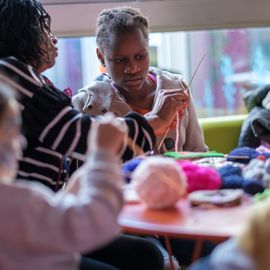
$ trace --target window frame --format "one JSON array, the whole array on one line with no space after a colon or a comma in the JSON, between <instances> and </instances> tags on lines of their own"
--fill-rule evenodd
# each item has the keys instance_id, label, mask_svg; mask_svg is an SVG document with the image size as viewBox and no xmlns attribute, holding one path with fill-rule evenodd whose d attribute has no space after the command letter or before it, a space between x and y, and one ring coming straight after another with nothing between
<instances>
[{"instance_id":1,"label":"window frame","mask_svg":"<svg viewBox=\"0 0 270 270\"><path fill-rule=\"evenodd\" d=\"M264 0L205 0L163 0L155 1L151 0L123 1L119 1L103 3L96 1L98 3L80 3L80 1L70 0L56 0L55 4L50 4L53 0L47 0L43 0L45 6L52 18L52 29L59 37L84 36L94 35L96 18L99 13L102 9L120 6L131 6L139 8L149 19L151 32L188 31L193 30L226 29L242 27L257 27L270 26L270 0ZM59 4L59 1L63 2L66 1L74 3Z\"/></svg>"}]
</instances>

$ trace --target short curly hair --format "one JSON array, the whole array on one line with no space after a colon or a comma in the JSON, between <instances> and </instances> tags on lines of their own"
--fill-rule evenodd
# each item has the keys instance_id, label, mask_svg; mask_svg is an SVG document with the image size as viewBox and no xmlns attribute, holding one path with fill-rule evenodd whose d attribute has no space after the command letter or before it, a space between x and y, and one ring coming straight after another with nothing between
<instances>
[{"instance_id":1,"label":"short curly hair","mask_svg":"<svg viewBox=\"0 0 270 270\"><path fill-rule=\"evenodd\" d=\"M41 47L41 45L44 41L44 31L50 31L50 17L49 15L38 0L0 0L0 57L13 56L25 63L31 65L35 68L39 68L42 63L42 58L45 52Z\"/></svg>"},{"instance_id":2,"label":"short curly hair","mask_svg":"<svg viewBox=\"0 0 270 270\"><path fill-rule=\"evenodd\" d=\"M96 37L96 43L100 50L103 50L106 45L108 45L111 33L124 33L136 30L138 29L141 30L145 38L148 39L149 32L148 25L148 21L146 17L141 14L139 10L134 8L128 7L119 7L117 8L106 9L101 12L97 20Z\"/></svg>"}]
</instances>

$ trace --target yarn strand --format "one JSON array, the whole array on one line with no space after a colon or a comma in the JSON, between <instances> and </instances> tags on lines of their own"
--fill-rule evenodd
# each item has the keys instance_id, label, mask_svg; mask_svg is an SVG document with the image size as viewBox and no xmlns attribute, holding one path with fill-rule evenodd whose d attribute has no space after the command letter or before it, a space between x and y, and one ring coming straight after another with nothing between
<instances>
[{"instance_id":1,"label":"yarn strand","mask_svg":"<svg viewBox=\"0 0 270 270\"><path fill-rule=\"evenodd\" d=\"M189 91L189 88L200 66L203 61L205 54L204 54L200 60L195 70L189 83L187 87L184 87L184 86L181 80L180 82L181 86L184 89ZM176 116L177 117L176 132L175 150L175 152L178 152L179 134L179 124L180 126L179 120L180 118L179 111ZM166 131L158 147L158 152L159 152L166 137L170 129L170 126L169 126Z\"/></svg>"}]
</instances>

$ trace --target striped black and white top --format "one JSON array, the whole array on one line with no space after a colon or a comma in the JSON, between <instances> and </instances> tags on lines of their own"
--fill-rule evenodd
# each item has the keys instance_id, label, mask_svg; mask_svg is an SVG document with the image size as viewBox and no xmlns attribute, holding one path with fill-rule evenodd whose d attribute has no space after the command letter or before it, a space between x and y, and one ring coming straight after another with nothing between
<instances>
[{"instance_id":1,"label":"striped black and white top","mask_svg":"<svg viewBox=\"0 0 270 270\"><path fill-rule=\"evenodd\" d=\"M12 57L0 59L0 80L9 85L18 92L17 97L22 109L22 132L27 140L27 146L23 153L23 157L19 160L18 178L41 182L55 191L59 189L63 186L66 172L63 169L63 157L69 157L84 161L87 148L87 144L88 132L94 119L73 109L70 98L57 89L46 84L40 75L31 67L26 65ZM134 148L127 146L122 157L124 161L130 159L134 156L134 151L138 146L145 151L149 151L153 148L155 137L152 129L144 118L136 113L132 112L124 117L129 129L129 137L134 141Z\"/></svg>"}]
</instances>

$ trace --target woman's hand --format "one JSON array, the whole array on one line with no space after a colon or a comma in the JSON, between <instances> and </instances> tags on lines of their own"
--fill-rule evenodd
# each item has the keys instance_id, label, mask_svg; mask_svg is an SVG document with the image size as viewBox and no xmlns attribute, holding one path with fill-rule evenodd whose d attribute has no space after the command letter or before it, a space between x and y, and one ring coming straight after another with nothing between
<instances>
[{"instance_id":1,"label":"woman's hand","mask_svg":"<svg viewBox=\"0 0 270 270\"><path fill-rule=\"evenodd\" d=\"M176 120L176 115L178 112L181 116L183 114L185 109L188 107L189 95L187 89L166 89L159 91L156 97L152 111L146 115L145 115L149 123L153 128L156 135L160 135L165 133L169 126L174 125Z\"/></svg>"},{"instance_id":2,"label":"woman's hand","mask_svg":"<svg viewBox=\"0 0 270 270\"><path fill-rule=\"evenodd\" d=\"M113 154L114 155L118 155L125 142L127 134L127 128L125 122L119 118L117 118L111 113L107 113L101 118L97 120L92 122L92 125L89 133L88 140L88 152L96 151L97 150L102 149ZM76 194L80 189L82 174L85 174L85 171L80 168L73 173L64 191L71 193Z\"/></svg>"},{"instance_id":3,"label":"woman's hand","mask_svg":"<svg viewBox=\"0 0 270 270\"><path fill-rule=\"evenodd\" d=\"M100 149L100 148L110 152L115 155L119 154L122 148L126 138L127 134L127 127L124 120L117 118L111 113L106 113L104 117L93 122L91 128L89 135L88 141L89 151Z\"/></svg>"}]
</instances>

